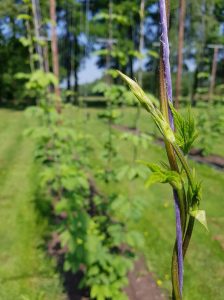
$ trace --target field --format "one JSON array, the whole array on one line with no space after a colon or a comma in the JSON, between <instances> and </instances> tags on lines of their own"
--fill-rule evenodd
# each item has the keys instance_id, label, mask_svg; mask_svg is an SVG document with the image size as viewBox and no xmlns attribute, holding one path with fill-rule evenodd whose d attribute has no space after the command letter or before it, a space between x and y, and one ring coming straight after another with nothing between
<instances>
[{"instance_id":1,"label":"field","mask_svg":"<svg viewBox=\"0 0 224 300\"><path fill-rule=\"evenodd\" d=\"M23 136L24 129L31 125L31 120L25 118L23 111L1 110L0 147L1 171L0 184L1 188L0 193L0 236L1 240L0 253L1 264L0 269L0 299L6 300L21 299L39 300L64 299L61 280L55 269L55 264L47 254L44 238L48 229L48 222L38 212L35 206L35 199L37 194L38 166L33 160L34 142ZM189 251L186 258L185 271L184 300L200 300L223 299L224 253L223 255L224 245L223 229L224 223L223 211L224 173L213 168L191 162L192 167L196 166L199 178L203 183L203 201L201 205L207 212L209 231L208 233L197 223L193 236ZM145 188L143 181L137 180L133 183L123 179L121 183L117 182L109 188L117 191L125 190L128 194L130 203L138 198L142 215L140 223L129 220L128 228L135 228L144 233L145 241L139 252L143 253L148 267L158 285L170 293L170 262L175 232L172 196L169 190L162 185L150 187L150 191ZM74 131L90 133L94 151L90 155L92 163L97 166L103 163L100 154L106 128L96 116L99 110L95 109L82 110L73 108L66 112L66 118L72 121ZM146 150L139 150L138 159L146 159L150 161L161 160L165 155L162 147L151 141ZM132 145L119 139L121 132L114 127L114 132L118 133L117 142L119 146L119 157L121 161L132 162ZM118 122L129 127L132 122L134 113L133 109L123 109L123 118ZM151 123L146 114L142 112L140 129L151 132ZM102 191L108 188L101 181L96 178L97 183ZM219 141L220 149L224 146ZM114 165L115 170L119 166Z\"/></svg>"}]
</instances>

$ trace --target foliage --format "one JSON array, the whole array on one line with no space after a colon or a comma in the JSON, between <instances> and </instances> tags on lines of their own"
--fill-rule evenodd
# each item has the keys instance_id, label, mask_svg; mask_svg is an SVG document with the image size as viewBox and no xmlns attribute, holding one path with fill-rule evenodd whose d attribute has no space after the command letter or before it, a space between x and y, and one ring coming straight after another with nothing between
<instances>
[{"instance_id":1,"label":"foliage","mask_svg":"<svg viewBox=\"0 0 224 300\"><path fill-rule=\"evenodd\" d=\"M179 221L181 236L181 253L176 245L178 244L178 238L176 238L172 263L172 274L173 296L174 299L182 299L179 277L180 269L175 267L179 265L178 255L181 256L182 261L187 251L191 237L194 225L194 220L197 220L207 229L206 215L204 210L200 210L201 194L201 183L196 179L195 170L191 170L186 157L197 135L195 129L194 120L190 117L184 119L171 105L171 109L170 113L173 113L177 127L177 132L173 131L169 122L169 116L167 111L167 120L165 114L160 111L147 96L138 84L127 76L120 72L119 73L120 75L128 85L133 94L134 94L144 108L148 111L163 137L165 143L170 165L162 163L162 167L158 164L144 162L149 168L152 173L146 182L146 186L149 186L155 183L169 183L173 190L176 205L178 205L180 213L180 223ZM177 156L180 166L177 165L175 155ZM166 100L161 97L161 103Z\"/></svg>"},{"instance_id":2,"label":"foliage","mask_svg":"<svg viewBox=\"0 0 224 300\"><path fill-rule=\"evenodd\" d=\"M60 222L53 222L53 227L59 238L61 248L65 249L64 260L64 272L70 271L75 273L81 270L84 275L79 287L89 287L91 298L102 299L113 298L126 299L123 288L127 283L127 273L132 268L135 255L133 250L143 242L140 234L133 230L126 231L122 217L117 220L115 207L122 206L126 203L127 199L116 193L104 195L99 192L95 183L92 179L93 171L91 162L87 158L91 149L91 139L88 135L75 132L71 129L70 122L64 118L55 108L55 96L48 91L48 85L57 83L53 75L37 70L32 73L26 84L26 90L35 92L39 99L39 105L28 109L27 114L38 119L39 123L38 127L25 130L27 135L31 135L36 141L35 158L43 165L40 174L40 187L54 215ZM111 140L108 140L104 147L104 156L107 162L112 162L112 156L116 156L116 151ZM117 102L123 89L111 87L110 94L103 84L99 89L104 90L110 95L111 105ZM113 110L101 116L111 124L117 117ZM112 182L115 178L115 173L112 167L106 173L105 182ZM123 211L124 219L133 214L131 208L127 211ZM26 74L18 74L17 77L28 79ZM110 139L114 137L111 133ZM96 172L99 176L98 169Z\"/></svg>"},{"instance_id":3,"label":"foliage","mask_svg":"<svg viewBox=\"0 0 224 300\"><path fill-rule=\"evenodd\" d=\"M208 111L209 112L204 112L202 111L199 115L197 120L197 124L198 130L200 133L198 140L198 142L199 146L202 151L203 155L207 155L214 151L214 145L219 138L223 135L224 131L223 106L219 106L213 110L215 111L213 112L212 113L212 108L207 107Z\"/></svg>"},{"instance_id":4,"label":"foliage","mask_svg":"<svg viewBox=\"0 0 224 300\"><path fill-rule=\"evenodd\" d=\"M179 114L175 108L170 103L170 107L174 118L174 122L176 130L176 141L178 145L185 155L187 155L192 147L192 146L198 135L197 130L196 132L195 120L191 113L189 108L188 111L187 115L185 118Z\"/></svg>"}]
</instances>

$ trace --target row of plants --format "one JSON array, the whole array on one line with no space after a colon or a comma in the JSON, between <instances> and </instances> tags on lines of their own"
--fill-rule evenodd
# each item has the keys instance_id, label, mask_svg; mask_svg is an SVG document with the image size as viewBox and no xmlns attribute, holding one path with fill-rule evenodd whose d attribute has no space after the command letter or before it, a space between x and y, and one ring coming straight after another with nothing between
<instances>
[{"instance_id":1,"label":"row of plants","mask_svg":"<svg viewBox=\"0 0 224 300\"><path fill-rule=\"evenodd\" d=\"M27 129L25 133L36 140L35 159L41 164L40 181L41 201L45 201L52 234L56 235L63 254L63 272L82 273L79 288L86 290L88 295L91 299L127 299L123 289L128 283L127 273L133 268L137 245L143 244L143 239L140 233L126 228L126 218L136 218L136 212L128 205L129 199L115 190L111 193L101 193L96 185L95 177L111 186L121 179L121 173L114 169L114 162L118 155L116 136L111 126L114 119L114 111L108 109L105 114L99 117L107 120L109 125L107 134L108 138L99 155L104 158L105 164L94 169L94 165L88 158L92 150L92 141L95 137L87 135L83 132L74 131L71 121L63 117L63 113L59 113L57 108L58 102L56 95L48 90L49 85L57 85L57 79L50 73L39 72L40 76L31 76L26 85L27 89L35 93L38 100L38 106L30 107L27 111L28 115L37 119L39 124L35 127ZM128 209L120 211L118 218L117 210L124 206ZM63 105L63 110L69 110L68 106ZM84 114L82 122L86 122ZM135 178L129 174L130 179Z\"/></svg>"},{"instance_id":2,"label":"row of plants","mask_svg":"<svg viewBox=\"0 0 224 300\"><path fill-rule=\"evenodd\" d=\"M202 154L206 156L216 151L215 146L221 139L224 133L224 124L223 109L223 105L216 105L214 108L211 104L202 109L206 109L206 111L200 111L200 114L198 115L197 122L197 126L198 130L200 133L198 140L198 147L202 150Z\"/></svg>"},{"instance_id":3,"label":"row of plants","mask_svg":"<svg viewBox=\"0 0 224 300\"><path fill-rule=\"evenodd\" d=\"M194 152L198 153L205 157L211 154L216 155L222 155L221 151L217 150L217 146L221 146L220 144L224 131L223 105L217 105L213 106L205 104L206 105L202 105L196 109L193 109L189 106L181 111L183 115L187 118L193 115L195 119L197 130L199 134L194 147ZM126 110L132 117L128 120L126 117L119 120L118 123L120 125L120 129L124 130L128 130L132 132L132 134L138 134L147 135L155 139L160 139L160 135L158 131L155 127L153 123L150 123L151 126L146 128L146 120L144 115L141 123L136 130L133 121L131 124L130 120L135 117L133 117L134 112L136 106L130 105L125 105ZM145 93L150 97L151 96L149 93ZM153 101L153 103L158 103L158 101ZM155 97L151 98L156 100Z\"/></svg>"},{"instance_id":4,"label":"row of plants","mask_svg":"<svg viewBox=\"0 0 224 300\"><path fill-rule=\"evenodd\" d=\"M94 136L90 136L85 133L85 126L88 126L88 119L82 106L83 118L83 131L78 132L73 130L72 121L64 116L64 111L69 110L69 106L63 104L58 92L58 78L52 73L41 67L41 57L34 52L37 46L44 47L46 42L33 38L31 19L29 12L32 8L31 2L27 0L23 3L27 11L17 17L27 24L27 36L19 38L22 44L29 49L30 57L29 61L30 73L17 73L16 78L24 82L25 93L36 100L37 105L27 109L27 116L37 119L37 125L33 128L27 128L26 135L35 139L35 159L41 167L39 177L40 197L39 201L45 203L45 215L49 220L51 236L57 237L57 243L53 246L61 248L58 253L62 253L63 272L81 273L79 288L92 299L127 299L123 289L128 283L127 273L133 268L134 260L136 256L135 246L142 244L143 240L140 233L126 228L126 219L140 217L132 207L127 205L129 199L115 190L111 193L101 193L96 185L95 177L103 181L108 185L112 186L120 177L113 164L118 155L116 136L113 130L112 126L117 117L117 113L114 109L115 102L126 88L112 86L107 92L109 96L107 112L99 117L108 122L107 142L102 146L102 154L97 153L104 158L105 164L96 168L89 158L91 153ZM117 210L125 206L126 210L121 210L118 217Z\"/></svg>"},{"instance_id":5,"label":"row of plants","mask_svg":"<svg viewBox=\"0 0 224 300\"><path fill-rule=\"evenodd\" d=\"M102 84L94 89L104 94L107 100L107 109L98 116L107 123L106 142L102 147L102 153L97 153L104 158L104 164L97 166L89 159L95 137L86 135L85 128L88 124L88 119L83 115L83 131L74 131L71 121L64 117L63 110L68 109L62 104L59 94L53 91L58 91L58 80L56 76L49 72L39 69L31 68L31 74L22 74L16 75L26 81L25 86L29 94L33 94L38 103L37 107L29 108L28 113L37 118L39 125L34 128L27 130L26 134L32 136L36 141L35 159L41 164L40 181L41 201L45 201L48 208L48 216L52 231L57 237L59 246L62 254L63 272L82 273L79 288L87 291L87 296L93 299L101 300L106 299L127 299L123 289L128 283L127 274L133 267L137 247L143 242L142 234L126 227L127 218L133 219L141 217L136 214L133 204L135 200L131 199L132 205L126 206L131 201L123 194L117 193L115 188L112 193L100 192L95 179L98 178L109 187L116 187L116 182L127 176L131 181L138 177L145 178L145 172L141 165L136 168L137 151L139 146L148 147L149 137L145 135L134 136L126 132L121 138L114 128L120 116L119 106L123 103L122 99L133 102L133 98L124 86L109 84ZM133 94L150 114L164 139L169 163L156 164L143 161L152 173L146 181L147 186L157 182L170 184L173 190L176 216L176 240L173 251L172 268L173 299L181 299L183 282L183 260L189 245L194 225L194 219L198 220L206 227L205 212L199 208L201 197L201 185L196 178L195 171L191 169L186 158L197 135L193 117L184 118L175 110L172 104L171 82L169 80L168 44L166 24L168 20L164 20L165 2L160 0L163 46L160 61L160 96L161 111L157 106L156 102L146 95L138 84L120 72L119 74L129 85ZM133 159L128 165L124 165L119 157L119 138L133 141ZM137 106L134 128L137 129L140 113L139 106ZM117 72L109 70L110 75L116 76ZM113 166L119 164L118 169ZM174 134L174 125L177 131ZM31 47L33 42L29 39Z\"/></svg>"}]
</instances>

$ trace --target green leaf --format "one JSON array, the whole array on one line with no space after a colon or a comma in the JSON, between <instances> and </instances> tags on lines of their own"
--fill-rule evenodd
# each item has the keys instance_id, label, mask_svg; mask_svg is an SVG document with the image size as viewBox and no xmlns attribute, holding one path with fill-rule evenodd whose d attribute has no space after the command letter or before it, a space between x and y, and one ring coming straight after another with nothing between
<instances>
[{"instance_id":1,"label":"green leaf","mask_svg":"<svg viewBox=\"0 0 224 300\"><path fill-rule=\"evenodd\" d=\"M158 52L151 50L148 51L148 52L150 56L156 59L160 58L159 57L159 56Z\"/></svg>"},{"instance_id":2,"label":"green leaf","mask_svg":"<svg viewBox=\"0 0 224 300\"><path fill-rule=\"evenodd\" d=\"M59 85L58 84L58 79L54 74L49 72L50 73L46 73L46 75L49 81L49 83L51 83L55 86Z\"/></svg>"},{"instance_id":3,"label":"green leaf","mask_svg":"<svg viewBox=\"0 0 224 300\"><path fill-rule=\"evenodd\" d=\"M160 111L154 104L150 97L148 97L141 87L138 84L138 83L133 80L126 75L119 71L118 72L119 74L122 78L128 85L133 94L134 94L139 101L142 106L150 113L155 123L159 129L161 133L171 144L175 143L175 137L174 133L169 124L165 119L161 112Z\"/></svg>"},{"instance_id":4,"label":"green leaf","mask_svg":"<svg viewBox=\"0 0 224 300\"><path fill-rule=\"evenodd\" d=\"M146 180L145 185L147 188L156 183L164 183L166 180L166 176L162 175L164 174L158 173L152 173L154 174L150 175L148 179Z\"/></svg>"},{"instance_id":5,"label":"green leaf","mask_svg":"<svg viewBox=\"0 0 224 300\"><path fill-rule=\"evenodd\" d=\"M197 76L199 79L204 78L209 78L210 74L211 73L205 72L199 72Z\"/></svg>"},{"instance_id":6,"label":"green leaf","mask_svg":"<svg viewBox=\"0 0 224 300\"><path fill-rule=\"evenodd\" d=\"M97 276L100 272L100 270L98 266L96 265L92 266L91 266L88 271L88 276L91 276L89 277L93 276Z\"/></svg>"},{"instance_id":7,"label":"green leaf","mask_svg":"<svg viewBox=\"0 0 224 300\"><path fill-rule=\"evenodd\" d=\"M190 213L190 215L194 217L196 219L205 227L207 231L209 231L208 228L206 216L206 212L203 210L191 210Z\"/></svg>"},{"instance_id":8,"label":"green leaf","mask_svg":"<svg viewBox=\"0 0 224 300\"><path fill-rule=\"evenodd\" d=\"M113 78L117 78L118 76L118 75L117 71L113 69L110 69L105 72L105 73L112 76Z\"/></svg>"},{"instance_id":9,"label":"green leaf","mask_svg":"<svg viewBox=\"0 0 224 300\"><path fill-rule=\"evenodd\" d=\"M14 79L17 79L28 80L30 76L30 74L21 72L17 72L19 73L16 73L14 77L16 78Z\"/></svg>"},{"instance_id":10,"label":"green leaf","mask_svg":"<svg viewBox=\"0 0 224 300\"><path fill-rule=\"evenodd\" d=\"M66 272L70 270L71 270L72 267L70 262L67 260L65 260L63 267L64 271Z\"/></svg>"},{"instance_id":11,"label":"green leaf","mask_svg":"<svg viewBox=\"0 0 224 300\"><path fill-rule=\"evenodd\" d=\"M129 55L130 55L139 59L141 59L145 58L145 55L136 50L131 50L129 51Z\"/></svg>"},{"instance_id":12,"label":"green leaf","mask_svg":"<svg viewBox=\"0 0 224 300\"><path fill-rule=\"evenodd\" d=\"M18 20L30 20L31 18L31 16L27 14L19 14L17 17Z\"/></svg>"},{"instance_id":13,"label":"green leaf","mask_svg":"<svg viewBox=\"0 0 224 300\"><path fill-rule=\"evenodd\" d=\"M161 172L161 168L158 164L152 163L142 160L137 160L137 162L146 166L153 172Z\"/></svg>"},{"instance_id":14,"label":"green leaf","mask_svg":"<svg viewBox=\"0 0 224 300\"><path fill-rule=\"evenodd\" d=\"M66 211L68 207L68 203L67 199L63 198L65 199L62 199L58 202L56 203L55 208L55 212L60 214L62 212Z\"/></svg>"},{"instance_id":15,"label":"green leaf","mask_svg":"<svg viewBox=\"0 0 224 300\"><path fill-rule=\"evenodd\" d=\"M39 59L41 59L39 54L35 53L34 55L33 53L31 57L34 62L37 62L41 60Z\"/></svg>"},{"instance_id":16,"label":"green leaf","mask_svg":"<svg viewBox=\"0 0 224 300\"><path fill-rule=\"evenodd\" d=\"M118 171L116 176L119 181L123 179L127 173L129 168L129 167L130 166L126 165L124 166Z\"/></svg>"},{"instance_id":17,"label":"green leaf","mask_svg":"<svg viewBox=\"0 0 224 300\"><path fill-rule=\"evenodd\" d=\"M93 285L91 288L90 294L92 299L96 298L98 300L104 300L110 297L111 297L111 293L108 286L104 285Z\"/></svg>"},{"instance_id":18,"label":"green leaf","mask_svg":"<svg viewBox=\"0 0 224 300\"><path fill-rule=\"evenodd\" d=\"M138 161L145 165L150 169L152 173L146 181L145 186L148 187L155 183L169 183L173 188L177 189L177 190L182 188L182 182L181 175L175 171L165 168L157 164L151 163L144 161Z\"/></svg>"},{"instance_id":19,"label":"green leaf","mask_svg":"<svg viewBox=\"0 0 224 300\"><path fill-rule=\"evenodd\" d=\"M187 115L185 117L180 114L174 107L170 102L170 108L172 112L174 119L175 126L176 130L175 135L176 141L178 145L182 150L185 155L188 154L195 140L198 136L194 119L190 110L189 108Z\"/></svg>"},{"instance_id":20,"label":"green leaf","mask_svg":"<svg viewBox=\"0 0 224 300\"><path fill-rule=\"evenodd\" d=\"M28 47L31 43L31 41L25 37L21 37L19 40L21 44L25 47Z\"/></svg>"}]
</instances>

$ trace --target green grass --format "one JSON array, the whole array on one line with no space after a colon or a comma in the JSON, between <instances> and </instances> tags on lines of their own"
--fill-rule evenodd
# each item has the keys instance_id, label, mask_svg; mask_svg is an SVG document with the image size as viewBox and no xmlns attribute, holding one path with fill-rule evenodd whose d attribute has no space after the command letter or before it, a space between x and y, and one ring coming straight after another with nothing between
<instances>
[{"instance_id":1,"label":"green grass","mask_svg":"<svg viewBox=\"0 0 224 300\"><path fill-rule=\"evenodd\" d=\"M150 133L155 134L159 134L157 129L154 124L151 118L147 112L143 110L141 110L140 121L139 119L138 127L141 131ZM130 108L125 108L125 110L123 110L123 116L119 123L124 124L130 127L133 127L136 114L136 108L134 108L128 107ZM218 134L216 138L212 140L211 141L211 153L216 154L222 156L224 156L224 151L223 153L224 145L223 134ZM208 107L200 107L202 108L197 107L192 109L193 114L196 118L198 117L200 113L204 113L208 111ZM223 108L218 107L214 107L213 109L212 107L211 113L209 112L211 115L214 120L215 117L217 112L219 111L219 115L220 115ZM195 147L197 148L201 148L201 146L199 142L199 138L198 141L196 138ZM188 110L185 108L180 111L184 113ZM199 135L204 133L199 130L198 128ZM223 118L223 123L222 127L224 127L224 120Z\"/></svg>"},{"instance_id":2,"label":"green grass","mask_svg":"<svg viewBox=\"0 0 224 300\"><path fill-rule=\"evenodd\" d=\"M22 112L16 112L1 110L0 115L1 120L0 131L0 157L1 161L0 186L0 236L1 240L0 247L0 300L22 299L39 300L63 299L59 279L55 274L53 265L46 256L41 246L42 242L42 234L46 228L45 222L38 217L33 201L36 194L37 168L32 162L33 143L27 138L22 138L22 130L29 125L25 119ZM201 205L207 211L209 230L209 234L197 223L185 264L185 271L184 300L209 300L214 299L219 300L223 299L224 256L223 251L224 238L223 234L224 222L224 204L223 200L224 186L224 174L207 166L199 165L192 161L191 164L197 168L199 179L203 181L203 201ZM110 187L110 191L116 190L128 195L130 202L136 201L136 196L145 205L141 221L136 223L129 219L128 226L139 230L145 235L145 244L143 250L148 267L153 273L156 280L160 280L162 288L166 289L170 292L170 264L175 233L175 225L172 195L170 189L162 185L156 185L146 191L143 180L138 180L131 182L125 180ZM88 109L89 118L87 122L84 113L77 109L70 109L66 116L73 122L74 130L91 133L93 137L91 141L94 151L90 156L94 168L104 164L100 153L107 129L106 125L96 118L98 110ZM155 144L150 143L147 150L139 150L137 159L144 159L150 161L158 161L166 159L163 149ZM113 167L117 168L121 162L131 163L132 157L132 145L119 139L120 132L114 130L119 134L115 141L119 147L119 159ZM140 127L147 131L151 131L152 125L150 118L142 111ZM124 109L122 123L129 125L133 124L133 111ZM109 189L98 180L98 184L103 191Z\"/></svg>"},{"instance_id":3,"label":"green grass","mask_svg":"<svg viewBox=\"0 0 224 300\"><path fill-rule=\"evenodd\" d=\"M0 176L0 218L1 222L0 229L0 300L44 300L63 299L61 289L61 285L58 277L54 271L55 269L53 263L46 256L42 246L43 245L42 234L46 230L45 221L39 217L35 208L35 200L37 176L37 166L33 165L32 158L33 144L29 139L23 137L23 132L28 124L22 112L17 112L2 110L0 112L1 125L0 128L0 163L1 167Z\"/></svg>"},{"instance_id":4,"label":"green grass","mask_svg":"<svg viewBox=\"0 0 224 300\"><path fill-rule=\"evenodd\" d=\"M223 287L224 265L224 255L223 250L224 238L223 234L224 222L224 217L223 213L224 209L223 195L224 191L224 174L210 167L197 164L191 160L192 167L196 167L199 178L203 183L203 201L200 206L207 211L207 216L209 227L209 234L200 224L196 224L192 240L187 257L186 256L185 271L184 300L200 300L223 299L224 292ZM149 190L144 189L144 181L137 180L133 182L126 180L110 187L111 192L117 190L129 196L129 201L135 201L136 195L146 206L141 221L137 223L133 223L130 219L128 226L138 229L145 235L145 245L143 251L149 268L154 274L156 280L160 280L163 288L171 290L170 281L170 265L175 233L175 225L172 195L170 189L162 185L155 185ZM96 138L92 141L95 151L92 156L92 161L95 167L103 164L100 154L106 130L106 125L102 125L102 121L96 119L97 110L89 110L90 118L88 122L85 122L85 131L89 132ZM164 151L161 147L151 143L146 151L139 150L138 159L144 159L150 161L160 161L166 159ZM118 137L115 141L119 146L120 161L116 162L115 168L121 163L127 162L131 163L132 159L132 145L127 142L120 141ZM130 110L124 110L125 117L120 123L131 125L133 120ZM140 126L147 130L147 122L151 126L151 120L143 111ZM83 122L81 126L79 120L84 118L79 110L74 119L78 131L83 130ZM102 189L109 190L100 182L98 182ZM74 116L74 112L70 112L70 117Z\"/></svg>"}]
</instances>

